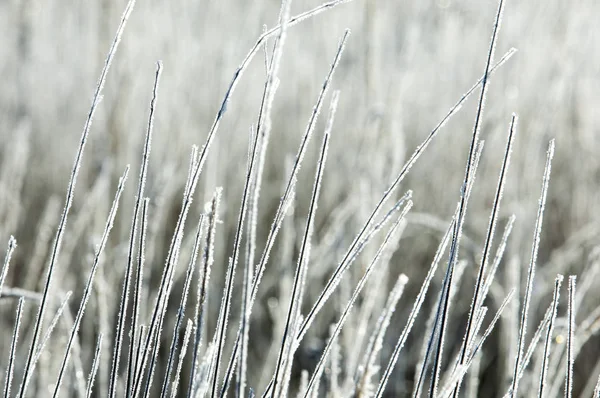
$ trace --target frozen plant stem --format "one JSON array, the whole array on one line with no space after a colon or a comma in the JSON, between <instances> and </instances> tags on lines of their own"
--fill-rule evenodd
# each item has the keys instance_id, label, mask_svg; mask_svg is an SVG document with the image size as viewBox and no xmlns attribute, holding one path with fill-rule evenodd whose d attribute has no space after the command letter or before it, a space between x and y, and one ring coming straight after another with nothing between
<instances>
[{"instance_id":1,"label":"frozen plant stem","mask_svg":"<svg viewBox=\"0 0 600 398\"><path fill-rule=\"evenodd\" d=\"M63 377L70 357L71 349L77 336L83 315L87 305L89 298L91 294L95 275L100 262L100 258L108 240L108 238L113 226L121 195L124 189L129 170L129 166L127 166L125 171L119 182L115 196L109 214L100 243L96 251L92 266L83 294L78 311L74 320L62 363L54 390L53 397L58 397Z\"/></svg>"},{"instance_id":2,"label":"frozen plant stem","mask_svg":"<svg viewBox=\"0 0 600 398\"><path fill-rule=\"evenodd\" d=\"M20 298L17 307L15 324L12 336L10 349L9 360L8 366L6 370L6 376L4 386L4 398L9 398L14 369L15 359L16 353L16 349L23 310L24 298Z\"/></svg>"},{"instance_id":3,"label":"frozen plant stem","mask_svg":"<svg viewBox=\"0 0 600 398\"><path fill-rule=\"evenodd\" d=\"M88 379L87 387L86 392L86 398L91 398L96 374L99 366L99 362L102 350L103 336L101 332L98 337L93 361L91 370Z\"/></svg>"},{"instance_id":4,"label":"frozen plant stem","mask_svg":"<svg viewBox=\"0 0 600 398\"><path fill-rule=\"evenodd\" d=\"M23 374L23 384L18 396L20 398L24 398L27 390L27 382L30 377L30 373L32 370L33 361L41 331L49 296L52 279L60 251L63 236L65 232L69 213L73 200L78 174L80 168L85 147L91 127L92 121L98 106L101 100L101 94L103 90L107 74L117 50L126 24L135 4L135 0L129 0L123 14L118 28L103 68L92 100L92 104L85 123L68 185L64 209L60 219L53 245L41 302L38 311L33 331L33 335L26 361Z\"/></svg>"},{"instance_id":5,"label":"frozen plant stem","mask_svg":"<svg viewBox=\"0 0 600 398\"><path fill-rule=\"evenodd\" d=\"M376 324L367 346L362 362L358 366L354 380L353 390L355 390L359 398L368 394L368 390L371 382L371 379L378 370L377 361L378 355L383 347L384 337L393 315L397 304L403 292L406 281L405 275L401 274L398 278L394 287L388 296L386 304Z\"/></svg>"},{"instance_id":6,"label":"frozen plant stem","mask_svg":"<svg viewBox=\"0 0 600 398\"><path fill-rule=\"evenodd\" d=\"M575 345L574 340L575 318L576 309L574 308L576 284L576 276L569 276L568 293L568 325L567 332L568 330L567 339L567 363L565 389L565 398L571 398L573 389L573 375L574 355Z\"/></svg>"},{"instance_id":7,"label":"frozen plant stem","mask_svg":"<svg viewBox=\"0 0 600 398\"><path fill-rule=\"evenodd\" d=\"M480 129L487 91L489 74L493 61L497 39L500 28L504 4L504 0L500 0L494 26L488 53L480 97L477 109L470 148L460 202L458 215L453 238L450 249L448 268L450 272L446 295L448 298L452 283L452 272L454 265L457 260L460 246L460 241L469 197L465 192L471 183L474 159L479 141ZM437 394L437 390L441 368L447 320L449 315L449 300L445 300L443 306L441 316L439 332L436 350L436 354L433 366L433 377L430 395L435 397ZM465 341L465 350L468 349L468 341ZM476 313L476 303L473 304L474 313ZM467 329L467 340L470 333Z\"/></svg>"},{"instance_id":8,"label":"frozen plant stem","mask_svg":"<svg viewBox=\"0 0 600 398\"><path fill-rule=\"evenodd\" d=\"M476 282L473 299L471 305L462 347L460 354L459 365L464 365L469 355L469 351L470 343L474 334L474 323L475 315L481 307L484 289L484 277L486 271L495 231L507 173L508 167L510 163L510 156L514 139L514 135L517 117L513 114L510 126L506 148L499 178L491 214L483 252ZM459 381L453 394L454 398L458 398L461 383Z\"/></svg>"},{"instance_id":9,"label":"frozen plant stem","mask_svg":"<svg viewBox=\"0 0 600 398\"><path fill-rule=\"evenodd\" d=\"M503 257L507 244L508 239L512 231L513 226L516 218L514 214L509 217L505 229L499 245L496 252L495 258L488 273L486 278L481 296L482 303L486 299L495 277L496 272Z\"/></svg>"},{"instance_id":10,"label":"frozen plant stem","mask_svg":"<svg viewBox=\"0 0 600 398\"><path fill-rule=\"evenodd\" d=\"M443 309L448 308L455 294L452 288L454 284L454 274L456 263L452 267L448 266L446 270L439 295L435 307L435 316L432 317L431 331L425 347L425 354L416 385L413 392L413 397L420 396L423 383L426 376L427 367L432 354L435 352L435 344L436 340L439 335L439 328ZM480 140L473 164L473 171L471 181L461 192L461 199L458 203L454 218L455 223L451 233L455 234L456 230L456 223L458 219L463 195L469 196L475 181L476 173L483 148L484 142ZM450 258L452 255L452 248L450 248ZM433 384L433 378L432 376L430 386Z\"/></svg>"},{"instance_id":11,"label":"frozen plant stem","mask_svg":"<svg viewBox=\"0 0 600 398\"><path fill-rule=\"evenodd\" d=\"M553 333L555 318L556 320L560 292L560 288L564 278L560 273L555 280L555 285L554 289L550 322L548 326L544 347L540 380L538 398L542 398L546 382L546 377L548 369L548 363L549 359L551 342Z\"/></svg>"},{"instance_id":12,"label":"frozen plant stem","mask_svg":"<svg viewBox=\"0 0 600 398\"><path fill-rule=\"evenodd\" d=\"M156 70L154 84L150 106L150 112L145 139L137 191L130 234L127 262L124 278L118 318L114 338L114 346L109 385L109 398L114 398L116 394L117 381L119 372L118 372L121 356L121 352L124 341L124 333L127 316L128 303L131 277L135 255L135 242L138 226L140 222L146 182L151 145L155 110L158 91L158 86L162 69L162 64L159 60ZM129 394L131 387L131 382L130 377L132 370L133 359L129 358L128 380L125 393ZM135 334L130 337L130 345L134 345L134 341Z\"/></svg>"},{"instance_id":13,"label":"frozen plant stem","mask_svg":"<svg viewBox=\"0 0 600 398\"><path fill-rule=\"evenodd\" d=\"M9 267L11 257L17 245L14 237L10 236L8 244L7 252L5 258L2 269L0 272L0 297L3 292L4 281L5 282Z\"/></svg>"},{"instance_id":14,"label":"frozen plant stem","mask_svg":"<svg viewBox=\"0 0 600 398\"><path fill-rule=\"evenodd\" d=\"M523 354L528 317L529 308L537 259L539 248L543 218L547 194L551 171L551 165L554 152L554 140L551 140L548 148L546 164L543 177L541 196L539 202L534 232L530 263L529 264L525 294L521 316L517 350L513 372L513 379L511 389L509 393L511 397L518 397L519 375L519 371L521 367L521 358Z\"/></svg>"},{"instance_id":15,"label":"frozen plant stem","mask_svg":"<svg viewBox=\"0 0 600 398\"><path fill-rule=\"evenodd\" d=\"M46 345L50 339L52 333L64 311L65 308L72 294L72 291L68 291L62 301L57 311L51 321L49 326L40 342L39 346L35 353L33 357L32 364L32 372L33 372ZM27 379L23 380L20 387L21 392L29 383L31 381L31 377ZM31 375L34 373L29 373Z\"/></svg>"},{"instance_id":16,"label":"frozen plant stem","mask_svg":"<svg viewBox=\"0 0 600 398\"><path fill-rule=\"evenodd\" d=\"M209 218L208 225L208 229L202 259L202 272L198 279L197 296L195 314L195 332L193 350L192 368L189 380L187 398L193 397L197 368L199 346L201 342L204 323L204 319L207 303L208 286L211 268L214 260L213 254L214 248L214 240L218 215L218 206L220 201L221 189L217 188L210 205L207 217Z\"/></svg>"},{"instance_id":17,"label":"frozen plant stem","mask_svg":"<svg viewBox=\"0 0 600 398\"><path fill-rule=\"evenodd\" d=\"M552 302L547 309L545 313L544 317L538 326L528 346L522 361L519 370L518 375L519 381L524 376L525 370L530 362L536 348L540 341L542 336L542 332L547 329L547 328L550 323L552 312ZM504 398L510 397L511 388L510 386L508 392L504 396Z\"/></svg>"},{"instance_id":18,"label":"frozen plant stem","mask_svg":"<svg viewBox=\"0 0 600 398\"><path fill-rule=\"evenodd\" d=\"M179 341L179 334L184 318L188 295L190 286L195 269L195 267L199 250L204 221L204 217L202 214L198 223L198 224L191 256L186 275L176 322L173 333L165 375L162 386L161 397L165 397L168 395L168 391L172 368ZM181 357L182 359L185 355L182 350ZM189 339L187 327L186 328L186 335ZM193 324L191 320L187 322ZM173 390L173 394L177 391Z\"/></svg>"},{"instance_id":19,"label":"frozen plant stem","mask_svg":"<svg viewBox=\"0 0 600 398\"><path fill-rule=\"evenodd\" d=\"M229 260L229 265L230 269L228 269L225 284L225 290L223 294L223 305L220 311L221 313L215 336L216 336L216 349L213 375L212 380L211 397L216 398L219 385L220 365L225 343L227 325L230 311L235 272L239 256L241 242L243 234L244 223L248 210L248 206L251 190L256 161L258 154L259 135L255 134L249 159L240 208L236 230L233 247L233 253Z\"/></svg>"},{"instance_id":20,"label":"frozen plant stem","mask_svg":"<svg viewBox=\"0 0 600 398\"><path fill-rule=\"evenodd\" d=\"M130 330L130 344L128 354L128 368L126 390L126 395L133 394L132 388L133 378L136 374L141 361L141 349L139 341L141 337L141 328L138 327L138 323L141 301L143 287L145 258L146 248L146 240L148 225L148 218L149 198L145 198L142 206L141 223L142 221L137 262L136 279L136 285L134 293L132 316Z\"/></svg>"},{"instance_id":21,"label":"frozen plant stem","mask_svg":"<svg viewBox=\"0 0 600 398\"><path fill-rule=\"evenodd\" d=\"M172 387L172 391L171 398L177 398L178 387L180 379L183 363L185 358L190 337L193 326L193 320L188 319L180 354L179 360L176 371L175 376Z\"/></svg>"},{"instance_id":22,"label":"frozen plant stem","mask_svg":"<svg viewBox=\"0 0 600 398\"><path fill-rule=\"evenodd\" d=\"M166 313L172 287L174 282L175 272L178 263L181 246L183 238L186 219L192 202L193 190L198 180L192 180L192 172L197 166L199 161L197 150L193 146L191 156L188 177L184 186L183 201L182 207L179 213L176 227L169 246L168 252L152 314L150 325L147 332L145 346L147 349L144 353L139 373L141 376L148 360L150 360L144 389L143 397L149 397L155 369L158 359L164 320ZM135 381L134 391L136 392L142 379L140 375Z\"/></svg>"},{"instance_id":23,"label":"frozen plant stem","mask_svg":"<svg viewBox=\"0 0 600 398\"><path fill-rule=\"evenodd\" d=\"M277 397L283 363L292 360L293 353L290 342L294 342L294 326L297 320L294 316L302 303L302 298L301 294L302 290L303 276L307 271L310 249L312 233L314 228L314 222L321 185L323 173L325 165L329 143L329 131L324 136L313 189L309 212L304 233L295 273L291 295L282 341L276 365L273 385L272 390L272 397ZM283 390L286 386L282 386L282 392Z\"/></svg>"},{"instance_id":24,"label":"frozen plant stem","mask_svg":"<svg viewBox=\"0 0 600 398\"><path fill-rule=\"evenodd\" d=\"M247 371L247 359L249 340L250 318L250 312L252 304L252 292L251 287L254 276L255 256L257 241L258 205L271 127L271 115L272 106L279 82L278 73L284 45L287 35L287 24L291 10L291 0L282 1L279 18L279 24L281 28L275 42L272 57L269 63L267 40L264 44L265 64L267 75L265 84L256 127L258 157L256 169L253 178L249 207L248 235L246 241L246 263L243 287L243 297L240 326L241 342L241 355L239 355L239 366L236 387L236 397L243 397L246 389ZM223 384L223 395L225 395L233 369L228 369Z\"/></svg>"},{"instance_id":25,"label":"frozen plant stem","mask_svg":"<svg viewBox=\"0 0 600 398\"><path fill-rule=\"evenodd\" d=\"M497 322L507 305L514 296L515 290L511 288L511 290L500 306L494 317L480 339L474 346L470 354L469 360L463 365L456 367L450 376L449 381L445 384L447 384L439 395L442 398L447 398L452 394L456 383L462 379L472 364L474 359L483 345L485 341L489 336L493 330Z\"/></svg>"}]
</instances>

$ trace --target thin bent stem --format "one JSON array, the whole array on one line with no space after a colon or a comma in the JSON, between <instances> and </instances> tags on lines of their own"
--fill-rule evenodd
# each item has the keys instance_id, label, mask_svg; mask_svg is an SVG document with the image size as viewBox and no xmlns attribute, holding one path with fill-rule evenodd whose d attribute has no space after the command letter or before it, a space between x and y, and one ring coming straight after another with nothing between
<instances>
[{"instance_id":1,"label":"thin bent stem","mask_svg":"<svg viewBox=\"0 0 600 398\"><path fill-rule=\"evenodd\" d=\"M237 224L233 247L233 253L229 260L230 266L228 270L225 285L225 290L223 296L223 306L221 309L222 315L219 322L216 333L216 340L217 346L215 356L215 362L211 393L212 398L216 398L219 385L219 380L221 357L223 353L226 336L226 330L230 311L235 272L239 256L241 242L243 234L244 222L248 212L248 204L250 197L252 182L258 151L259 136L257 133L254 138L253 147L250 155L240 208Z\"/></svg>"}]
</instances>

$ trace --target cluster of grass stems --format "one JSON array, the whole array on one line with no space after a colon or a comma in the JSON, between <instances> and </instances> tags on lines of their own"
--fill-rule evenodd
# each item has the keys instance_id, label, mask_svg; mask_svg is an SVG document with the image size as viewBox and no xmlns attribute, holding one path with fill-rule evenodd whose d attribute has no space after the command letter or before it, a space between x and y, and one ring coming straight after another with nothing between
<instances>
[{"instance_id":1,"label":"cluster of grass stems","mask_svg":"<svg viewBox=\"0 0 600 398\"><path fill-rule=\"evenodd\" d=\"M95 252L75 315L70 314L72 292L61 292L56 274L61 266L61 251L86 144L110 68L135 1L129 0L104 65L81 136L41 293L5 286L11 258L18 245L11 236L0 275L0 295L8 300L17 298L14 329L2 331L11 337L9 355L4 360L3 397L49 396L168 397L252 397L258 394L264 397L380 397L395 395L442 397L477 396L479 387L478 370L486 341L511 302L521 306L512 377L502 393L505 397L573 395L573 364L583 341L595 332L594 317L576 331L576 276L569 276L566 312L566 344L562 347L552 347L559 318L563 275L556 275L552 299L535 333L528 339L527 330L555 142L550 140L540 191L524 293L510 289L493 315L486 304L516 217L509 218L494 255L493 249L514 140L518 132L516 114L510 121L485 239L475 269L475 282L469 311L464 320L462 339L454 340L447 332L458 284L468 263L459 256L469 201L484 146L480 136L488 87L495 71L513 56L514 49L495 62L495 52L505 1L500 0L482 76L458 101L417 147L387 188L330 275L318 297L307 297L307 277L315 259L311 253L319 200L330 141L335 138L337 104L341 93L335 90L330 96L327 117L319 149L308 211L296 254L297 258L284 315L273 334L273 354L264 356L265 363L249 363L251 319L260 286L279 233L293 210L299 172L319 123L350 33L344 32L332 59L292 163L262 251L256 234L262 182L271 130L270 116L279 83L278 72L289 28L351 0L335 0L293 17L289 0L283 0L277 26L263 33L235 72L203 145L192 149L181 205L155 296L144 280L148 231L152 216L146 187L152 143L155 110L160 104L159 91L162 63L157 64L130 229L124 273L119 298L118 311L112 336L98 333L96 347L81 347L78 336L84 317L97 277L129 176L129 165L123 172ZM413 191L396 195L407 174L450 119L469 97L478 93L479 97L464 177L456 207L423 281L411 281L401 273L384 301L364 290L370 280L383 278L413 209ZM238 83L252 59L263 50L266 76L256 122L251 128L245 176L232 246L227 260L214 258L220 215L221 188L217 189L197 221L189 253L182 251L187 220L207 156ZM341 304L315 366L299 370L295 357L311 326L362 252L371 256L353 290L346 286L346 302ZM423 312L427 296L433 305L424 329L417 332L423 343L411 391L393 391L393 374L418 317L428 317ZM69 326L62 356L55 357L57 375L44 375L52 384L40 385L38 365L45 347L59 337L52 333L64 319ZM206 321L212 269L219 260L226 264L225 278L215 330L208 330ZM351 314L360 305L360 319L373 320L369 325L356 326L347 332L357 343L342 350L341 339ZM398 304L410 309L404 329L388 330ZM107 344L111 353L108 377L98 382L96 378ZM408 283L422 284L413 303L400 300ZM249 379L249 367L263 367L270 374L263 382ZM520 385L528 367L538 374L525 393ZM439 293L429 291L439 267L443 278ZM44 326L58 291L61 302L49 324ZM382 363L385 339L395 341L387 362ZM181 254L190 254L186 269L178 273ZM169 314L174 293L181 294L176 312ZM26 307L38 309L31 322L23 316ZM26 324L31 330L30 342L21 337ZM81 350L91 350L92 361L87 364ZM241 291L236 287L236 273L242 273ZM175 290L178 275L184 275L180 291ZM600 378L592 395L600 398ZM234 296L239 297L240 309L234 311ZM19 347L27 347L26 356L19 356ZM364 250L375 242L380 242L376 249ZM303 311L303 303L312 302L308 311ZM82 369L89 368L86 379Z\"/></svg>"}]
</instances>

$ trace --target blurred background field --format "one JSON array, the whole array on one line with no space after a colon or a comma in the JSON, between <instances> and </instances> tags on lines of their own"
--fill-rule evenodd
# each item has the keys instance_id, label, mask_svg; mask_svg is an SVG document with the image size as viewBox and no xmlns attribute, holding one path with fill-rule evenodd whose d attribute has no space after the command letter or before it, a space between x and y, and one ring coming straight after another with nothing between
<instances>
[{"instance_id":1,"label":"blurred background field","mask_svg":"<svg viewBox=\"0 0 600 398\"><path fill-rule=\"evenodd\" d=\"M308 309L376 203L412 152L466 90L482 76L497 4L491 0L384 1L354 0L290 28L281 63L280 82L271 116L272 128L259 208L258 247L261 251L292 160L344 29L353 31L331 87L341 92L316 222L306 304ZM590 0L508 1L496 54L497 60L513 46L519 51L492 76L482 128L485 146L467 215L461 256L468 264L452 309L447 352L457 350L462 338L512 112L518 113L519 123L496 239L512 213L517 217L488 305L494 312L510 288L518 284L523 295L547 145L556 137L556 150L542 236L529 328L532 334L550 302L555 274L577 274L580 287L576 324L590 323L578 336L582 345L575 367L576 395L589 396L600 372L597 310L600 294L594 283L600 271L596 247L600 233L600 126L600 58L598 54L600 2ZM76 309L119 177L129 163L137 177L157 59L163 62L148 183L150 225L147 272L151 287L158 283L181 202L192 144L202 145L233 74L264 28L276 25L280 5L278 1L188 0L167 2L139 1L130 19L105 87L104 97L93 124L54 285L57 306L66 290L73 290L72 313ZM70 170L95 85L126 1L121 0L75 1L0 0L0 243L14 235L18 243L6 285L40 292L50 245L61 210ZM477 103L473 97L444 128L401 185L397 197L411 188L415 203L398 246L385 271L370 281L359 302L374 294L382 302L401 271L410 278L387 335L381 360L384 367L459 198ZM182 251L189 256L196 220L218 186L224 187L206 329L211 337L216 324L226 265L232 245L246 171L250 128L256 121L266 74L261 53L246 72L230 103L204 168L190 216ZM282 326L309 203L320 138L326 115L324 111L300 174L293 214L284 224L260 289L251 324L248 383L262 392L273 371L272 361L281 340ZM115 324L135 195L135 177L130 177L80 336L80 361L89 368L99 327ZM478 396L502 396L511 380L520 307L513 301L483 349ZM295 384L302 369L313 370L330 328L378 246L373 242L354 264L296 354ZM390 397L411 394L427 316L442 285L440 270L387 390ZM36 387L41 391L56 377L52 355L61 356L69 327L66 320L41 358ZM0 354L6 358L14 316L14 300L0 300ZM341 363L351 362L360 316L360 304L341 335ZM237 329L242 293L234 294L229 345ZM185 269L180 263L169 324L173 324ZM520 390L525 395L540 373L534 360ZM112 350L107 347L98 373L99 386L107 378ZM320 4L320 0L294 1L292 16ZM566 325L565 321L556 323L556 348L559 352ZM556 393L566 372L556 358ZM559 321L566 316L566 301L560 303ZM236 279L237 290L244 272L239 267Z\"/></svg>"}]
</instances>

